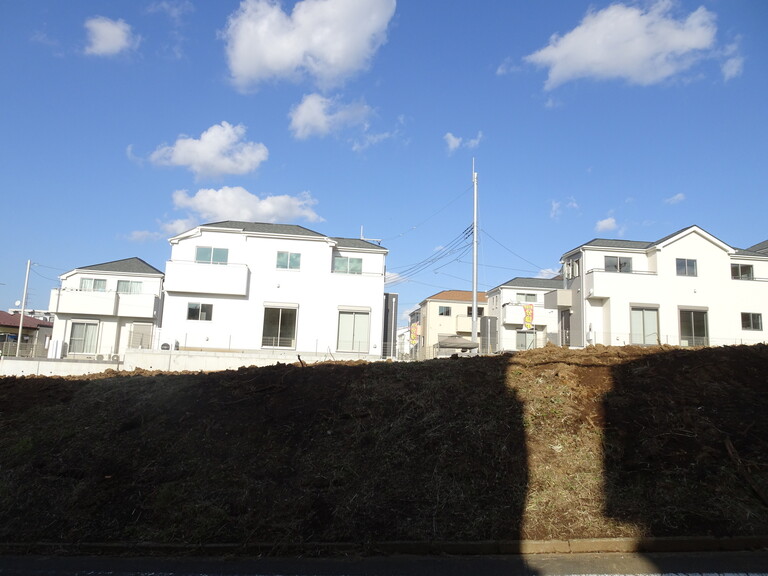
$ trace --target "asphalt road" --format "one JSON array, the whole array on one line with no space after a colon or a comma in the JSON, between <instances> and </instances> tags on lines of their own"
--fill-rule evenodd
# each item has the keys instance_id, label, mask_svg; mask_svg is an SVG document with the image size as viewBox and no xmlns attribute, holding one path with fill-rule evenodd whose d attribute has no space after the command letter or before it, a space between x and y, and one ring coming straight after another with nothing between
<instances>
[{"instance_id":1,"label":"asphalt road","mask_svg":"<svg viewBox=\"0 0 768 576\"><path fill-rule=\"evenodd\" d=\"M768 551L756 552L659 554L640 555L615 553L511 556L444 556L434 557L400 556L360 558L307 559L269 558L254 559L232 558L151 558L99 557L0 556L0 576L413 576L456 576L460 575L493 576L510 576L620 575L645 575L768 576Z\"/></svg>"}]
</instances>

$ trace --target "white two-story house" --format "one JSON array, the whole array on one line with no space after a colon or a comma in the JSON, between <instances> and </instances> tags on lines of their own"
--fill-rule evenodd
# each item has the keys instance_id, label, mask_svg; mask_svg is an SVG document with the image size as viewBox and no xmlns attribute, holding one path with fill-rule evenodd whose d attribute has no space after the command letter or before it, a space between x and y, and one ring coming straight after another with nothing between
<instances>
[{"instance_id":1,"label":"white two-story house","mask_svg":"<svg viewBox=\"0 0 768 576\"><path fill-rule=\"evenodd\" d=\"M157 322L160 317L163 273L139 258L134 257L75 269L60 276L61 286L51 292L49 309L55 316L48 356L52 358L117 359L129 348L152 348Z\"/></svg>"},{"instance_id":2,"label":"white two-story house","mask_svg":"<svg viewBox=\"0 0 768 576\"><path fill-rule=\"evenodd\" d=\"M299 355L309 359L380 359L385 347L385 304L384 283L386 249L365 240L330 237L297 225L225 221L201 225L170 239L171 259L167 262L164 286L165 294L161 330L160 347L171 350L247 353L294 362Z\"/></svg>"},{"instance_id":3,"label":"white two-story house","mask_svg":"<svg viewBox=\"0 0 768 576\"><path fill-rule=\"evenodd\" d=\"M578 347L596 344L612 345L635 344L643 345L664 344L687 346L709 345L750 344L767 341L764 320L768 315L768 243L764 242L745 250L733 248L697 226L691 226L654 242L594 239L565 253L561 260L564 278L562 287L546 295L546 307L557 311L561 345Z\"/></svg>"},{"instance_id":4,"label":"white two-story house","mask_svg":"<svg viewBox=\"0 0 768 576\"><path fill-rule=\"evenodd\" d=\"M562 279L553 279L517 277L487 292L488 306L487 320L483 327L488 326L487 340L490 344L488 353L496 353L541 347L549 342L558 343L558 316L556 310L545 308L545 294L564 285Z\"/></svg>"}]
</instances>

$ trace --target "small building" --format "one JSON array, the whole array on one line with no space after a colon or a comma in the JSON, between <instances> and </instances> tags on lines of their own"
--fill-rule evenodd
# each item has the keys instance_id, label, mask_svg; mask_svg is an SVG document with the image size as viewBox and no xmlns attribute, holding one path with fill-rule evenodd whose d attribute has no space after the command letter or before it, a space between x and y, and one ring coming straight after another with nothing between
<instances>
[{"instance_id":1,"label":"small building","mask_svg":"<svg viewBox=\"0 0 768 576\"><path fill-rule=\"evenodd\" d=\"M411 347L410 358L414 360L421 360L453 355L457 353L467 353L481 346L479 340L481 322L485 312L487 301L485 293L477 293L477 322L474 342L472 334L472 307L473 295L472 291L452 290L445 290L428 297L420 303L418 308L410 314L410 343Z\"/></svg>"},{"instance_id":2,"label":"small building","mask_svg":"<svg viewBox=\"0 0 768 576\"><path fill-rule=\"evenodd\" d=\"M161 304L163 273L139 258L134 257L110 262L77 268L60 276L61 286L51 292L49 309L55 316L53 328L52 344L49 348L49 358L118 359L127 349L136 348L152 349L158 320L161 314Z\"/></svg>"},{"instance_id":3,"label":"small building","mask_svg":"<svg viewBox=\"0 0 768 576\"><path fill-rule=\"evenodd\" d=\"M16 356L19 339L19 331L21 327L21 344L18 355L25 357L46 357L54 323L25 314L22 319L21 313L11 313L0 310L0 356Z\"/></svg>"},{"instance_id":4,"label":"small building","mask_svg":"<svg viewBox=\"0 0 768 576\"><path fill-rule=\"evenodd\" d=\"M563 287L546 294L546 307L557 312L561 345L579 347L596 344L611 345L635 344L640 345L666 344L685 346L752 344L767 341L764 320L768 313L768 241L744 250L729 245L697 226L689 226L659 240L651 242L608 239L593 239L565 253L561 260L565 281Z\"/></svg>"},{"instance_id":5,"label":"small building","mask_svg":"<svg viewBox=\"0 0 768 576\"><path fill-rule=\"evenodd\" d=\"M558 343L558 317L555 310L546 309L544 303L546 293L564 286L562 277L553 279L516 277L503 284L487 291L488 305L488 313L483 323L484 342L488 343L487 349L483 349L483 353L499 353L541 347L548 343Z\"/></svg>"}]
</instances>

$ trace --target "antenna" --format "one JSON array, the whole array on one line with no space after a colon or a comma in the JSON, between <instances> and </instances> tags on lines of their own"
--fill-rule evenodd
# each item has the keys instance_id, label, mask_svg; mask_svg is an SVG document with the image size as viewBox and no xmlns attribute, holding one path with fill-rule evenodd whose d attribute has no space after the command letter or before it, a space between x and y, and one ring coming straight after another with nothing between
<instances>
[{"instance_id":1,"label":"antenna","mask_svg":"<svg viewBox=\"0 0 768 576\"><path fill-rule=\"evenodd\" d=\"M365 238L364 235L363 231L363 227L361 224L360 236L360 240L378 243L376 244L381 245L382 239L375 239Z\"/></svg>"}]
</instances>

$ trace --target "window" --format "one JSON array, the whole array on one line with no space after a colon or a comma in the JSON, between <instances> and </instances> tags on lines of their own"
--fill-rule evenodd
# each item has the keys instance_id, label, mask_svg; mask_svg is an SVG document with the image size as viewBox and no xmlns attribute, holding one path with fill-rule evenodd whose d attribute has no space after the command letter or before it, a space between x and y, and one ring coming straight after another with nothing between
<instances>
[{"instance_id":1,"label":"window","mask_svg":"<svg viewBox=\"0 0 768 576\"><path fill-rule=\"evenodd\" d=\"M188 305L187 319L189 320L212 321L212 304L207 304L191 302Z\"/></svg>"},{"instance_id":2,"label":"window","mask_svg":"<svg viewBox=\"0 0 768 576\"><path fill-rule=\"evenodd\" d=\"M106 279L84 278L80 278L80 291L87 291L106 292Z\"/></svg>"},{"instance_id":3,"label":"window","mask_svg":"<svg viewBox=\"0 0 768 576\"><path fill-rule=\"evenodd\" d=\"M262 341L262 346L269 347L295 348L296 342L296 324L297 310L294 308L265 308Z\"/></svg>"},{"instance_id":4,"label":"window","mask_svg":"<svg viewBox=\"0 0 768 576\"><path fill-rule=\"evenodd\" d=\"M738 264L731 264L731 273L732 279L747 280L753 280L754 278L752 265Z\"/></svg>"},{"instance_id":5,"label":"window","mask_svg":"<svg viewBox=\"0 0 768 576\"><path fill-rule=\"evenodd\" d=\"M96 352L96 348L98 331L98 323L73 322L71 329L68 352L71 353L79 353L92 354Z\"/></svg>"},{"instance_id":6,"label":"window","mask_svg":"<svg viewBox=\"0 0 768 576\"><path fill-rule=\"evenodd\" d=\"M134 322L132 325L128 342L128 348L135 349L148 349L152 347L152 331L153 325L150 323L140 323Z\"/></svg>"},{"instance_id":7,"label":"window","mask_svg":"<svg viewBox=\"0 0 768 576\"><path fill-rule=\"evenodd\" d=\"M707 311L702 311L680 310L680 330L681 346L704 346L708 345L707 315Z\"/></svg>"},{"instance_id":8,"label":"window","mask_svg":"<svg viewBox=\"0 0 768 576\"><path fill-rule=\"evenodd\" d=\"M478 318L483 316L484 308L479 306L477 308L477 314ZM472 306L468 306L467 309L467 316L472 316Z\"/></svg>"},{"instance_id":9,"label":"window","mask_svg":"<svg viewBox=\"0 0 768 576\"><path fill-rule=\"evenodd\" d=\"M574 278L579 276L580 274L580 259L574 259L572 262L572 266L571 271L573 279Z\"/></svg>"},{"instance_id":10,"label":"window","mask_svg":"<svg viewBox=\"0 0 768 576\"><path fill-rule=\"evenodd\" d=\"M678 276L697 276L697 268L695 259L685 259L677 258L676 261L676 270Z\"/></svg>"},{"instance_id":11,"label":"window","mask_svg":"<svg viewBox=\"0 0 768 576\"><path fill-rule=\"evenodd\" d=\"M743 330L751 330L762 331L762 319L760 313L741 313L741 322Z\"/></svg>"},{"instance_id":12,"label":"window","mask_svg":"<svg viewBox=\"0 0 768 576\"><path fill-rule=\"evenodd\" d=\"M625 257L605 256L605 271L611 272L632 273L632 259L629 257Z\"/></svg>"},{"instance_id":13,"label":"window","mask_svg":"<svg viewBox=\"0 0 768 576\"><path fill-rule=\"evenodd\" d=\"M355 258L338 256L334 256L333 261L333 273L362 274L362 258Z\"/></svg>"},{"instance_id":14,"label":"window","mask_svg":"<svg viewBox=\"0 0 768 576\"><path fill-rule=\"evenodd\" d=\"M301 253L294 253L278 251L277 255L276 267L279 269L300 269Z\"/></svg>"},{"instance_id":15,"label":"window","mask_svg":"<svg viewBox=\"0 0 768 576\"><path fill-rule=\"evenodd\" d=\"M228 260L228 249L224 248L203 247L199 246L196 249L196 256L195 261L198 263L223 264L227 264Z\"/></svg>"},{"instance_id":16,"label":"window","mask_svg":"<svg viewBox=\"0 0 768 576\"><path fill-rule=\"evenodd\" d=\"M142 293L142 281L137 281L119 280L117 286L117 292L125 294L138 294Z\"/></svg>"},{"instance_id":17,"label":"window","mask_svg":"<svg viewBox=\"0 0 768 576\"><path fill-rule=\"evenodd\" d=\"M340 311L339 316L338 332L337 351L362 352L367 353L369 350L369 312Z\"/></svg>"},{"instance_id":18,"label":"window","mask_svg":"<svg viewBox=\"0 0 768 576\"><path fill-rule=\"evenodd\" d=\"M658 331L658 309L652 308L631 308L631 344L642 345L655 345L660 343Z\"/></svg>"},{"instance_id":19,"label":"window","mask_svg":"<svg viewBox=\"0 0 768 576\"><path fill-rule=\"evenodd\" d=\"M441 316L451 316L451 307L449 306L439 306L438 309L438 315Z\"/></svg>"},{"instance_id":20,"label":"window","mask_svg":"<svg viewBox=\"0 0 768 576\"><path fill-rule=\"evenodd\" d=\"M533 331L528 331L518 330L516 334L516 350L525 350L535 348L535 335Z\"/></svg>"},{"instance_id":21,"label":"window","mask_svg":"<svg viewBox=\"0 0 768 576\"><path fill-rule=\"evenodd\" d=\"M536 293L516 293L516 302L537 302Z\"/></svg>"}]
</instances>

